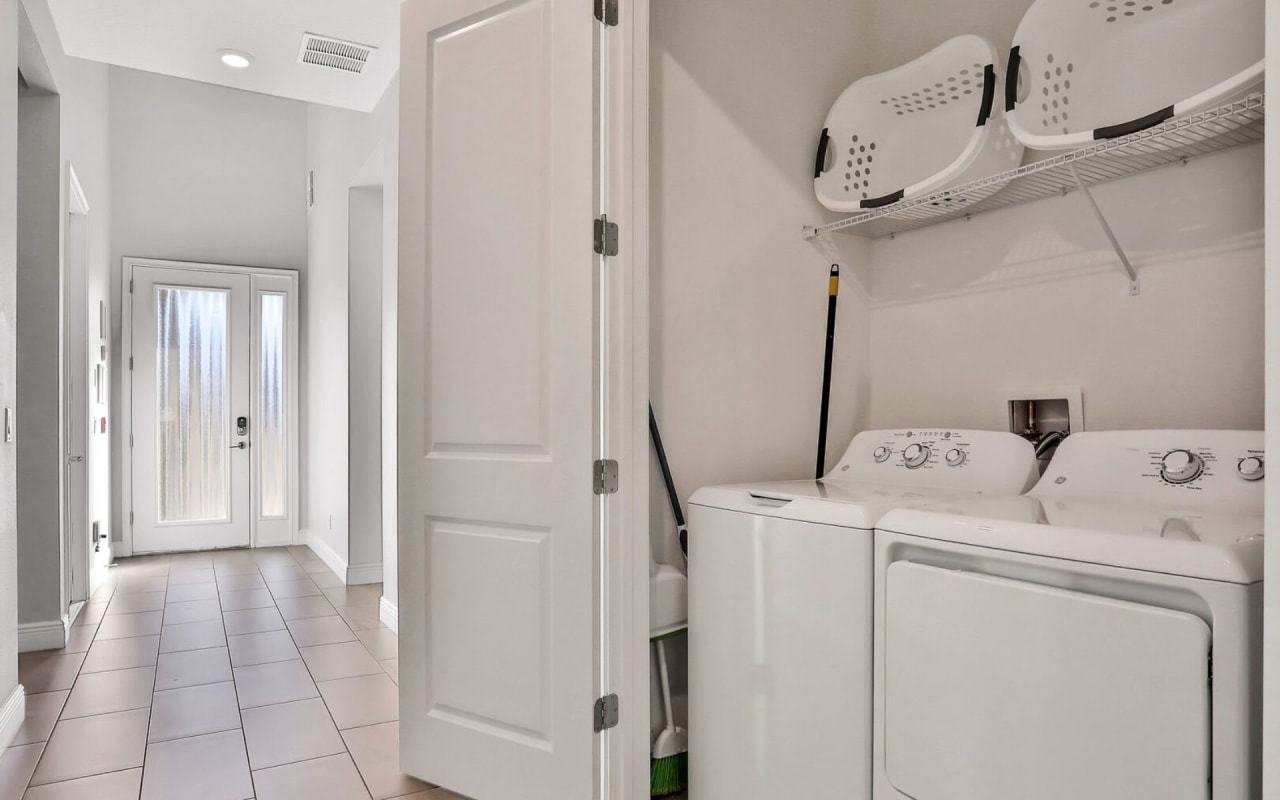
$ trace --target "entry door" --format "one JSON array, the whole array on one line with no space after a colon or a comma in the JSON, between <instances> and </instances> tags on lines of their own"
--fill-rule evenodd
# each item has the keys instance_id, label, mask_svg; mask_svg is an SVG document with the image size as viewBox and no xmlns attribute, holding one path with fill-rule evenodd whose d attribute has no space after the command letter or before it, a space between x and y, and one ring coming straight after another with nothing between
<instances>
[{"instance_id":1,"label":"entry door","mask_svg":"<svg viewBox=\"0 0 1280 800\"><path fill-rule=\"evenodd\" d=\"M572 0L414 0L403 7L399 380L401 713L402 767L407 773L479 800L577 800L593 797L595 669L595 497L592 492L594 367L593 140L593 18L591 4Z\"/></svg>"},{"instance_id":2,"label":"entry door","mask_svg":"<svg viewBox=\"0 0 1280 800\"><path fill-rule=\"evenodd\" d=\"M241 274L134 267L132 304L133 402L133 551L143 553L249 546L251 537L250 474L251 463L250 390L251 275Z\"/></svg>"}]
</instances>

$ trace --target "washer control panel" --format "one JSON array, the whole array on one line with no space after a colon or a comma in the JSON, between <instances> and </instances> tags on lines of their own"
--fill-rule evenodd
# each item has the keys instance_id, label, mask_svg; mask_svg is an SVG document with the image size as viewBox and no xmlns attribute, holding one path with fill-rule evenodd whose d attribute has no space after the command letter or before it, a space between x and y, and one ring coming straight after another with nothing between
<instances>
[{"instance_id":1,"label":"washer control panel","mask_svg":"<svg viewBox=\"0 0 1280 800\"><path fill-rule=\"evenodd\" d=\"M1032 484L1037 473L1034 452L1031 444L1018 436L1006 432L978 431L955 429L901 429L864 432L855 437L841 460L825 479L836 481L879 481L981 492L1023 493Z\"/></svg>"},{"instance_id":2,"label":"washer control panel","mask_svg":"<svg viewBox=\"0 0 1280 800\"><path fill-rule=\"evenodd\" d=\"M1123 432L1087 432L1075 434L1062 443L1034 492L1037 496L1070 495L1119 496L1156 503L1232 506L1245 514L1261 508L1265 461L1263 433L1246 431L1127 431Z\"/></svg>"}]
</instances>

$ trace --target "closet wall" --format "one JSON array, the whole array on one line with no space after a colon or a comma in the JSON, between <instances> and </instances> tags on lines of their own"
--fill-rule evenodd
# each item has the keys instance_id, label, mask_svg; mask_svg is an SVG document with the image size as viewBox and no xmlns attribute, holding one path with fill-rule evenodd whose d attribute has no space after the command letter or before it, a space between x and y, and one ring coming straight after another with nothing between
<instances>
[{"instance_id":1,"label":"closet wall","mask_svg":"<svg viewBox=\"0 0 1280 800\"><path fill-rule=\"evenodd\" d=\"M870 428L924 424L1003 429L1007 426L1006 388L1066 385L1081 387L1087 429L1263 427L1263 264L1262 147L1252 145L1099 187L1093 192L1141 274L1142 294L1131 298L1116 258L1080 195L1074 194L874 242L871 247ZM919 0L880 0L873 7L872 69L885 69L913 57L956 33L971 32L989 37L1003 54L1030 0L971 0L942 4Z\"/></svg>"},{"instance_id":2,"label":"closet wall","mask_svg":"<svg viewBox=\"0 0 1280 800\"><path fill-rule=\"evenodd\" d=\"M854 239L817 244L803 241L800 228L822 216L812 190L813 153L829 104L842 88L866 70L867 49L857 43L871 40L865 3L812 0L799 15L792 4L758 0L654 0L652 7L651 98L651 395L683 498L700 486L739 481L804 477L813 473L822 372L828 266L836 260L848 266L842 286L831 435L832 463L866 415L867 314L855 271L866 246ZM670 525L670 512L655 470L651 506L659 559L680 564Z\"/></svg>"}]
</instances>

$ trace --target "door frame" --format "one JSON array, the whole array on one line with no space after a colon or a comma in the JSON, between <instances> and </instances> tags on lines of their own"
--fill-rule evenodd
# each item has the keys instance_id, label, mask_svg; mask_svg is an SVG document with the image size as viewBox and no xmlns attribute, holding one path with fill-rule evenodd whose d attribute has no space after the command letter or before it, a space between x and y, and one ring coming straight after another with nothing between
<instances>
[{"instance_id":1,"label":"door frame","mask_svg":"<svg viewBox=\"0 0 1280 800\"><path fill-rule=\"evenodd\" d=\"M651 458L648 419L650 388L650 312L649 308L650 232L650 0L637 0L619 5L619 25L608 29L609 42L603 57L606 125L605 184L602 201L609 216L620 224L619 255L608 260L609 369L604 383L611 419L605 433L606 449L622 466L620 491L608 501L604 545L608 548L603 653L602 657L610 687L622 700L619 726L601 739L600 763L606 771L599 782L604 797L616 800L648 800L651 774L649 595L649 531Z\"/></svg>"},{"instance_id":2,"label":"door frame","mask_svg":"<svg viewBox=\"0 0 1280 800\"><path fill-rule=\"evenodd\" d=\"M71 607L88 600L103 576L93 572L92 542L90 538L90 472L89 468L90 416L88 369L92 323L88 306L88 281L90 269L88 221L91 208L73 164L67 161L65 178L67 194L63 234L63 267L61 304L62 322L60 445L62 465L61 517L63 557L63 604L72 619ZM81 264L78 270L71 269L76 255L72 253L74 223L72 217L80 217L81 234L78 246ZM72 463L72 425L82 426L83 432L79 462ZM81 494L79 508L73 507L72 474L77 468L81 473ZM72 336L72 320L79 318L83 324L80 336ZM74 386L80 387L79 396L68 389Z\"/></svg>"},{"instance_id":3,"label":"door frame","mask_svg":"<svg viewBox=\"0 0 1280 800\"><path fill-rule=\"evenodd\" d=\"M122 458L121 483L121 539L114 546L117 557L133 556L133 525L130 518L133 501L133 460L129 439L132 433L133 415L132 372L126 363L132 352L132 310L131 275L134 267L173 269L200 272L217 272L287 279L290 283L289 295L294 300L288 305L286 319L286 356L289 385L293 388L286 401L289 437L289 500L290 522L288 539L264 541L260 535L257 502L251 502L250 525L250 548L299 544L299 391L299 306L300 298L298 270L151 259L125 256L120 265L121 352L122 368L113 371L121 375L122 410L119 414ZM251 319L257 319L257 292L251 289ZM257 376L251 367L251 386L256 386ZM251 468L250 474L252 498L254 474ZM256 345L257 337L250 339ZM251 387L251 399L255 394Z\"/></svg>"}]
</instances>

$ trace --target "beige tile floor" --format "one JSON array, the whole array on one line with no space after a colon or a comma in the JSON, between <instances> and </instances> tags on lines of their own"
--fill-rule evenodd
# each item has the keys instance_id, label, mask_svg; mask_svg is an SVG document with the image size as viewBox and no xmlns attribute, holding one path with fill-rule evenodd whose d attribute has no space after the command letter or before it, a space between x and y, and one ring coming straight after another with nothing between
<instances>
[{"instance_id":1,"label":"beige tile floor","mask_svg":"<svg viewBox=\"0 0 1280 800\"><path fill-rule=\"evenodd\" d=\"M381 585L345 587L307 547L186 554L122 560L80 615L65 650L20 655L19 676L27 691L27 718L13 745L0 755L0 800L462 800L459 796L403 776L398 769L397 638L377 620Z\"/></svg>"}]
</instances>

